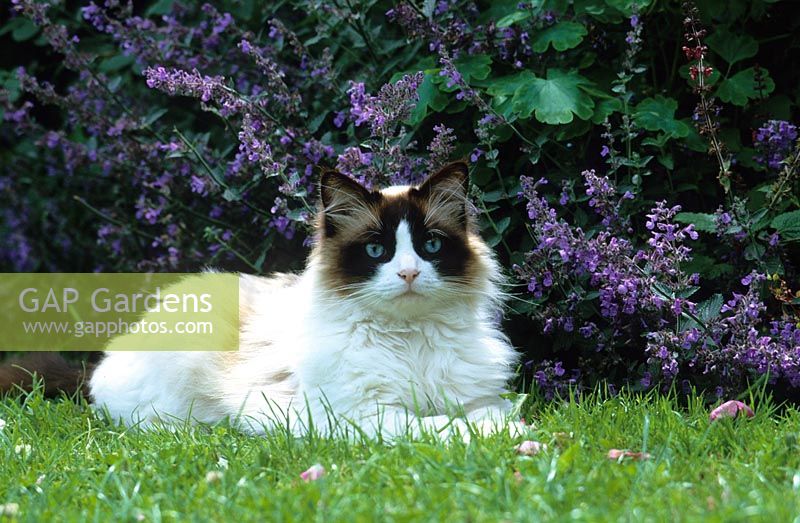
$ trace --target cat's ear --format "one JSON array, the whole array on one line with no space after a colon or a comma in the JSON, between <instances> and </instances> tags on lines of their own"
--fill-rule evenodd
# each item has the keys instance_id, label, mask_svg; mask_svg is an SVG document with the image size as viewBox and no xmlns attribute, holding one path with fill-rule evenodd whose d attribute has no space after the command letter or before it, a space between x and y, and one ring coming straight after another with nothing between
<instances>
[{"instance_id":1,"label":"cat's ear","mask_svg":"<svg viewBox=\"0 0 800 523\"><path fill-rule=\"evenodd\" d=\"M320 184L320 197L322 204L322 225L327 237L333 236L338 230L359 219L364 220L365 212L370 215L369 204L375 199L376 195L351 178L334 170L327 170L322 173Z\"/></svg>"},{"instance_id":2,"label":"cat's ear","mask_svg":"<svg viewBox=\"0 0 800 523\"><path fill-rule=\"evenodd\" d=\"M417 189L421 196L427 200L426 222L430 220L440 221L444 220L457 223L461 226L467 227L467 210L469 183L468 165L464 161L459 161L448 164L432 175Z\"/></svg>"}]
</instances>

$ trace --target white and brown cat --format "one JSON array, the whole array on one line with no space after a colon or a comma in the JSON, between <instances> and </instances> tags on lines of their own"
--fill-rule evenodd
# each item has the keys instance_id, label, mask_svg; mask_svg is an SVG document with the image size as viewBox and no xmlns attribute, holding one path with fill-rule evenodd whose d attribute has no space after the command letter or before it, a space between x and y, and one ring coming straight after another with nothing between
<instances>
[{"instance_id":1,"label":"white and brown cat","mask_svg":"<svg viewBox=\"0 0 800 523\"><path fill-rule=\"evenodd\" d=\"M323 174L316 240L305 270L299 275L280 274L269 277L240 276L240 350L235 352L140 352L108 351L88 377L88 392L93 404L126 423L147 425L189 419L212 424L228 417L243 430L260 434L279 424L300 435L310 429L329 434L360 433L389 438L426 431L447 437L455 433L467 437L471 429L483 432L509 427L515 433L520 425L506 420L510 403L501 397L515 370L517 355L497 325L500 273L491 251L478 235L467 207L468 170L462 161L443 168L418 187L398 186L371 192L343 174L331 171ZM48 379L46 366L39 371Z\"/></svg>"}]
</instances>

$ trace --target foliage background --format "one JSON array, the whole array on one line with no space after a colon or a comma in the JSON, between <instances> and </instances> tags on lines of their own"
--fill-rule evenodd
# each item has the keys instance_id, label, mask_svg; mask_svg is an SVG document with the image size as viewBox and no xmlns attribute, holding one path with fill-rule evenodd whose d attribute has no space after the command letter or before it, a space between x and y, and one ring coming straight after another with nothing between
<instances>
[{"instance_id":1,"label":"foliage background","mask_svg":"<svg viewBox=\"0 0 800 523\"><path fill-rule=\"evenodd\" d=\"M2 7L0 81L4 109L0 138L0 269L7 271L193 271L207 265L258 273L300 269L309 243L308 224L315 202L313 188L320 166L335 166L368 184L414 181L448 159L470 158L476 208L482 231L511 276L507 331L526 356L522 376L547 396L604 379L614 388L699 387L722 395L763 377L779 395L795 395L800 379L798 248L800 225L796 120L800 91L798 15L792 1L700 1L697 12L676 2L611 0L462 2L227 1L204 5L169 1L92 3L15 1Z\"/></svg>"}]
</instances>

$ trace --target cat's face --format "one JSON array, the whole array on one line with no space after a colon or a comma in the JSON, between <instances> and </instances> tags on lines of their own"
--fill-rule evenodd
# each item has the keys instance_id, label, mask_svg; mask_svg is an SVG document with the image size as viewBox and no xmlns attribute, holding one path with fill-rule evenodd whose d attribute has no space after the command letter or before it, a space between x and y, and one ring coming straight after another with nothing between
<instances>
[{"instance_id":1,"label":"cat's face","mask_svg":"<svg viewBox=\"0 0 800 523\"><path fill-rule=\"evenodd\" d=\"M346 176L335 172L324 173L321 183L321 196L323 207L319 222L319 241L314 256L320 265L323 285L340 296L366 308L406 317L429 313L433 310L464 303L484 292L494 266L488 249L475 233L467 209L468 172L466 164L460 162L446 166L418 187L394 187L381 191L370 191Z\"/></svg>"}]
</instances>

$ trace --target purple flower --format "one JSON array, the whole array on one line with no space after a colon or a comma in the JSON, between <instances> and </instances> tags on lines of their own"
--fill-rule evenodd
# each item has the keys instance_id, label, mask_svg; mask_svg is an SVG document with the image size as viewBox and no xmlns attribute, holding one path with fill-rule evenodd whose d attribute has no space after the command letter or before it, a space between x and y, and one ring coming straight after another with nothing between
<instances>
[{"instance_id":1,"label":"purple flower","mask_svg":"<svg viewBox=\"0 0 800 523\"><path fill-rule=\"evenodd\" d=\"M204 196L207 194L206 181L192 174L190 181L191 192Z\"/></svg>"},{"instance_id":2,"label":"purple flower","mask_svg":"<svg viewBox=\"0 0 800 523\"><path fill-rule=\"evenodd\" d=\"M344 125L346 118L346 113L343 111L337 111L334 116L333 123L335 127L340 128Z\"/></svg>"},{"instance_id":3,"label":"purple flower","mask_svg":"<svg viewBox=\"0 0 800 523\"><path fill-rule=\"evenodd\" d=\"M470 155L470 160L472 163L476 163L479 159L479 158L485 154L485 153L486 152L479 148L475 148Z\"/></svg>"},{"instance_id":4,"label":"purple flower","mask_svg":"<svg viewBox=\"0 0 800 523\"><path fill-rule=\"evenodd\" d=\"M442 124L438 124L433 127L435 135L428 147L429 155L428 168L430 172L434 172L446 164L453 153L455 149L455 143L457 139L454 133L453 129L449 128Z\"/></svg>"},{"instance_id":5,"label":"purple flower","mask_svg":"<svg viewBox=\"0 0 800 523\"><path fill-rule=\"evenodd\" d=\"M418 98L417 89L424 77L424 73L420 72L413 75L407 75L393 84L386 84L380 90L377 96L366 94L364 83L354 81L348 91L351 106L350 113L356 126L369 122L373 136L383 136L389 134L389 129L408 116Z\"/></svg>"},{"instance_id":6,"label":"purple flower","mask_svg":"<svg viewBox=\"0 0 800 523\"><path fill-rule=\"evenodd\" d=\"M766 166L771 169L776 170L780 169L782 162L790 153L798 136L798 132L797 127L789 122L780 120L770 120L762 127L753 132L753 141L758 154L753 158L759 163Z\"/></svg>"}]
</instances>

